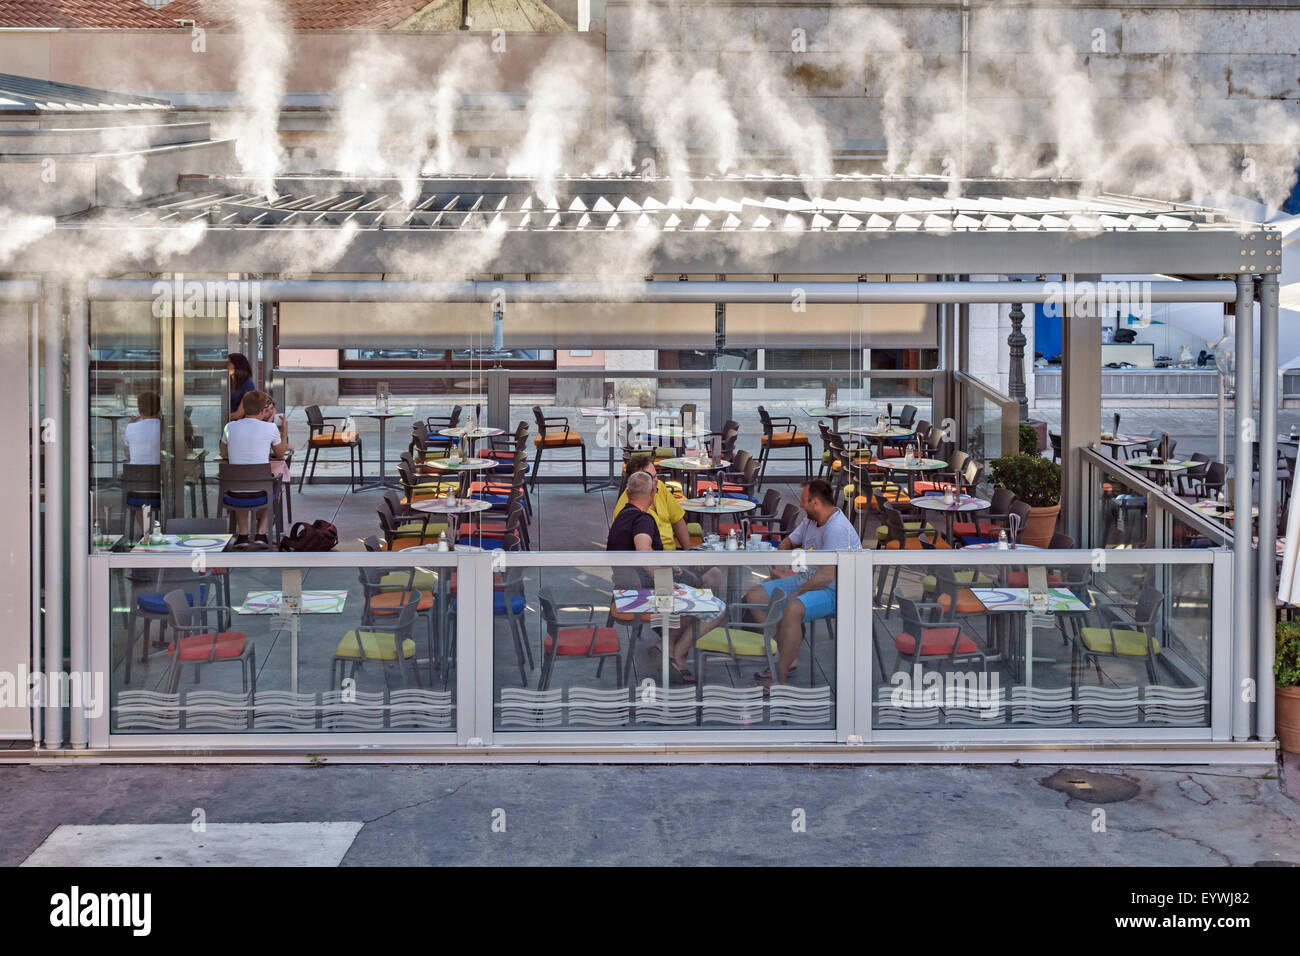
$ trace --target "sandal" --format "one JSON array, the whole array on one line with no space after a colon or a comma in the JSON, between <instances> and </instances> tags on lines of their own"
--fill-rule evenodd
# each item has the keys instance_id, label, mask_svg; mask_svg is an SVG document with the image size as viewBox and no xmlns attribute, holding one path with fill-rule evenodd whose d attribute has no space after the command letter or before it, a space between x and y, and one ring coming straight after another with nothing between
<instances>
[{"instance_id":1,"label":"sandal","mask_svg":"<svg viewBox=\"0 0 1300 956\"><path fill-rule=\"evenodd\" d=\"M765 668L754 675L756 679L761 679L768 682L769 685L772 680L772 675L769 669ZM797 668L797 664L792 664L788 670L787 675L793 673Z\"/></svg>"},{"instance_id":2,"label":"sandal","mask_svg":"<svg viewBox=\"0 0 1300 956\"><path fill-rule=\"evenodd\" d=\"M670 678L676 678L677 683L684 685L694 685L696 681L695 675L687 668L670 659Z\"/></svg>"}]
</instances>

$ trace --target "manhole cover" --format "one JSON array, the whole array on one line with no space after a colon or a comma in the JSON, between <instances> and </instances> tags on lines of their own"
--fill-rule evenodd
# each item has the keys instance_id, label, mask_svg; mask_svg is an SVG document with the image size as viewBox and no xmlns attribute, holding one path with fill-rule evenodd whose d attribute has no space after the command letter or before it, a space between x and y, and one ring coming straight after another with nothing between
<instances>
[{"instance_id":1,"label":"manhole cover","mask_svg":"<svg viewBox=\"0 0 1300 956\"><path fill-rule=\"evenodd\" d=\"M1091 803L1102 804L1125 801L1137 795L1139 791L1138 785L1125 777L1083 770L1069 769L1060 771L1040 781L1043 786L1066 794L1071 797Z\"/></svg>"}]
</instances>

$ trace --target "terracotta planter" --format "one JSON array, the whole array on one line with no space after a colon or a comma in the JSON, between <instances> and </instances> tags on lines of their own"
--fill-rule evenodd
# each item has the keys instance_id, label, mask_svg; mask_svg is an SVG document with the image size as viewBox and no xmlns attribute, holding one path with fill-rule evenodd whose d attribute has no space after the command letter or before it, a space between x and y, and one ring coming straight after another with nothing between
<instances>
[{"instance_id":1,"label":"terracotta planter","mask_svg":"<svg viewBox=\"0 0 1300 956\"><path fill-rule=\"evenodd\" d=\"M1060 510L1060 503L1047 507L1032 507L1026 520L1025 527L1021 535L1021 541L1026 544L1036 546L1044 549L1048 547L1055 530Z\"/></svg>"},{"instance_id":2,"label":"terracotta planter","mask_svg":"<svg viewBox=\"0 0 1300 956\"><path fill-rule=\"evenodd\" d=\"M1289 753L1300 753L1300 687L1278 687L1275 692L1275 727L1282 749Z\"/></svg>"}]
</instances>

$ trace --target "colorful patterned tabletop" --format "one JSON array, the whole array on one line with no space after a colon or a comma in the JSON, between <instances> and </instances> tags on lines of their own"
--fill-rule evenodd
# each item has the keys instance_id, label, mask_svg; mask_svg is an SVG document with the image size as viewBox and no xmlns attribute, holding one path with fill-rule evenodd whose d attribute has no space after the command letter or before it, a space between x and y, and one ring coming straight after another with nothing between
<instances>
[{"instance_id":1,"label":"colorful patterned tabletop","mask_svg":"<svg viewBox=\"0 0 1300 956\"><path fill-rule=\"evenodd\" d=\"M970 588L972 594L990 611L1032 611L1028 588ZM1046 610L1050 613L1087 611L1088 607L1067 589L1058 587L1048 589L1048 606Z\"/></svg>"},{"instance_id":2,"label":"colorful patterned tabletop","mask_svg":"<svg viewBox=\"0 0 1300 956\"><path fill-rule=\"evenodd\" d=\"M309 614L341 614L344 609L348 592L345 588L337 590L303 590L298 613ZM282 592L278 590L253 590L248 592L242 605L235 608L236 613L243 615L271 615L280 613L283 597Z\"/></svg>"},{"instance_id":3,"label":"colorful patterned tabletop","mask_svg":"<svg viewBox=\"0 0 1300 956\"><path fill-rule=\"evenodd\" d=\"M708 589L691 588L680 584L674 584L674 613L705 617L711 617L722 613L726 606ZM650 589L615 589L613 593L614 608L617 613L638 614L651 613L654 609L654 591Z\"/></svg>"},{"instance_id":4,"label":"colorful patterned tabletop","mask_svg":"<svg viewBox=\"0 0 1300 956\"><path fill-rule=\"evenodd\" d=\"M155 553L188 554L196 551L203 552L218 552L224 550L233 536L229 534L195 535L172 535L164 534L162 544L135 544L132 550L136 552Z\"/></svg>"}]
</instances>

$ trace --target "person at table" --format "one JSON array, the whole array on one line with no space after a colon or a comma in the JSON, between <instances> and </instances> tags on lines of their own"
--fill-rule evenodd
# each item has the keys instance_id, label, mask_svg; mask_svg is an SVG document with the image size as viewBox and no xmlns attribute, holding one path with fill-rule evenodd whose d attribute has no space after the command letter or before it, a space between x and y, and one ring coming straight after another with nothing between
<instances>
[{"instance_id":1,"label":"person at table","mask_svg":"<svg viewBox=\"0 0 1300 956\"><path fill-rule=\"evenodd\" d=\"M161 437L160 402L158 394L152 391L143 391L137 397L138 416L125 426L123 439L127 452L127 463L134 465L160 465Z\"/></svg>"},{"instance_id":2,"label":"person at table","mask_svg":"<svg viewBox=\"0 0 1300 956\"><path fill-rule=\"evenodd\" d=\"M271 420L274 413L274 405L269 394L255 390L246 393L241 403L242 417L226 424L222 441L223 453L229 463L237 465L265 464L284 457L292 449L287 440L287 426L282 418L278 426ZM253 547L269 548L268 527L269 507L257 510L258 529L252 539ZM249 544L249 511L237 511L236 516L236 536L234 544L235 548L247 548ZM231 498L259 498L264 496L257 492L230 492Z\"/></svg>"},{"instance_id":3,"label":"person at table","mask_svg":"<svg viewBox=\"0 0 1300 956\"><path fill-rule=\"evenodd\" d=\"M227 359L227 368L230 379L230 399L229 416L232 421L242 419L246 413L243 408L243 397L256 390L256 385L253 381L251 364L243 353L229 353Z\"/></svg>"},{"instance_id":4,"label":"person at table","mask_svg":"<svg viewBox=\"0 0 1300 956\"><path fill-rule=\"evenodd\" d=\"M657 469L653 455L645 453L631 455L628 464L628 475L643 473L655 480L655 489L650 514L655 520L662 543L662 550L690 550L691 539L686 520L686 512L671 490L657 476ZM716 592L722 585L722 574L716 567L700 573L688 568L674 568L674 574L692 586L708 588ZM625 490L617 500L613 514L616 518L627 505L627 496Z\"/></svg>"},{"instance_id":5,"label":"person at table","mask_svg":"<svg viewBox=\"0 0 1300 956\"><path fill-rule=\"evenodd\" d=\"M777 635L778 655L778 675L773 675L765 669L755 676L756 684L786 683L803 641L803 625L836 614L836 566L822 566L801 570L785 576L774 576L768 581L750 588L745 597L746 603L765 606L777 590L785 591L787 599ZM780 550L835 551L861 549L861 540L851 522L835 504L831 486L825 480L813 479L802 484L800 504L806 516L780 544ZM750 612L758 623L766 622L766 611L761 607Z\"/></svg>"},{"instance_id":6,"label":"person at table","mask_svg":"<svg viewBox=\"0 0 1300 956\"><path fill-rule=\"evenodd\" d=\"M644 471L636 471L629 476L624 493L625 505L616 515L608 533L606 547L607 551L664 551L663 539L657 518L650 513L656 499L656 479ZM679 627L670 631L669 637L672 648L671 665L675 676L684 683L694 683L695 677L684 665L692 643L685 627ZM614 567L612 576L614 588L652 590L654 586L652 574L644 568L626 567Z\"/></svg>"}]
</instances>

